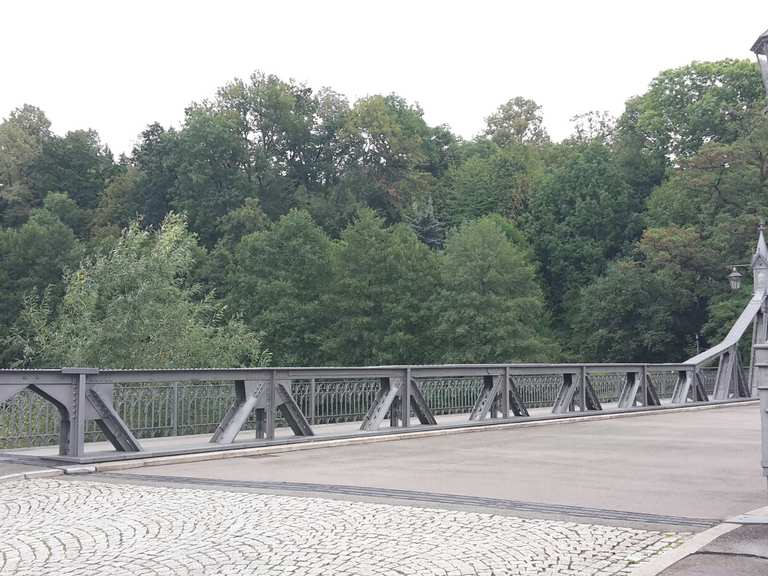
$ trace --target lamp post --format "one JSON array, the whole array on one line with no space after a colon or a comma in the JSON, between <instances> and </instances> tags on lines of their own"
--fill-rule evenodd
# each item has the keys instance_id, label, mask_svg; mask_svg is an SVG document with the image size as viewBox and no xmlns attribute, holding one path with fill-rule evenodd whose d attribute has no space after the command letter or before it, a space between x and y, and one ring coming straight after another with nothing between
<instances>
[{"instance_id":1,"label":"lamp post","mask_svg":"<svg viewBox=\"0 0 768 576\"><path fill-rule=\"evenodd\" d=\"M761 425L762 433L762 464L764 476L768 477L768 345L758 346L754 358L758 373L758 393L760 400ZM768 29L757 38L750 50L755 53L760 70L765 91L768 99Z\"/></svg>"}]
</instances>

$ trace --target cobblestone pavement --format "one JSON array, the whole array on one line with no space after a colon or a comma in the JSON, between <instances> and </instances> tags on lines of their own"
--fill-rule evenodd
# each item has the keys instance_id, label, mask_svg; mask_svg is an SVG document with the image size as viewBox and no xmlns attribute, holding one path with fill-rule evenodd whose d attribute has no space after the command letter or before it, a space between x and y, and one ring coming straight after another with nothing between
<instances>
[{"instance_id":1,"label":"cobblestone pavement","mask_svg":"<svg viewBox=\"0 0 768 576\"><path fill-rule=\"evenodd\" d=\"M416 575L526 575L530 574L589 575L630 574L636 565L683 541L690 535L479 513L301 497L81 481L45 479L0 483L0 575L136 576L205 575L228 576L258 574L299 576Z\"/></svg>"}]
</instances>

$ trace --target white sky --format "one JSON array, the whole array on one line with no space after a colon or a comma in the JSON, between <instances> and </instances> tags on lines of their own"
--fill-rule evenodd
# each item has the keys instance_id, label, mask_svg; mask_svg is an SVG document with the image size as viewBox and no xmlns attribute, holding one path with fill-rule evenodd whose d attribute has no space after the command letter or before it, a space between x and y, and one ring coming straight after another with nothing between
<instances>
[{"instance_id":1,"label":"white sky","mask_svg":"<svg viewBox=\"0 0 768 576\"><path fill-rule=\"evenodd\" d=\"M354 99L367 94L395 92L422 105L429 124L447 123L462 136L471 137L482 129L483 119L505 100L518 95L532 98L542 105L546 126L556 140L570 134L570 117L591 110L606 110L618 116L626 99L645 90L649 81L661 70L699 60L752 57L748 47L768 25L765 0L586 0L466 1L386 0L269 2L222 0L206 2L159 0L146 1L0 0L0 117L26 102L43 108L57 133L80 128L94 128L116 153L130 150L140 131L150 122L178 125L189 102L211 96L219 86L236 77L246 77L255 69L302 81L315 88L328 86Z\"/></svg>"}]
</instances>

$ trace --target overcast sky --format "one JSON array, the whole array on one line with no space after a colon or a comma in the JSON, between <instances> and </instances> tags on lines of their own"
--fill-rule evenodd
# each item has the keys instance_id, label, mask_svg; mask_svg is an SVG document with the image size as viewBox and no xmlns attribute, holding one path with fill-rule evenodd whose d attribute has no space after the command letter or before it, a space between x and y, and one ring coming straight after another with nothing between
<instances>
[{"instance_id":1,"label":"overcast sky","mask_svg":"<svg viewBox=\"0 0 768 576\"><path fill-rule=\"evenodd\" d=\"M752 57L748 47L768 25L765 0L618 0L434 1L228 1L113 0L83 1L0 0L0 117L26 102L45 110L57 134L80 128L94 128L116 153L129 151L139 132L151 121L177 126L188 103L211 96L219 86L236 77L246 77L255 69L304 82L316 89L327 85L353 99L370 94L395 92L422 105L429 124L446 123L465 138L480 132L484 117L512 96L526 96L542 104L546 127L557 140L569 134L571 116L591 110L606 110L618 116L627 97L641 93L660 70L699 60Z\"/></svg>"}]
</instances>

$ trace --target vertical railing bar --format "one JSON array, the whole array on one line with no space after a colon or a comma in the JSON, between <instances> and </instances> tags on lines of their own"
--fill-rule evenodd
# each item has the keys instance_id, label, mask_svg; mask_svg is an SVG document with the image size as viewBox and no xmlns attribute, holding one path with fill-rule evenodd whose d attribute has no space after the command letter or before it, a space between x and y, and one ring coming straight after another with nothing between
<instances>
[{"instance_id":1,"label":"vertical railing bar","mask_svg":"<svg viewBox=\"0 0 768 576\"><path fill-rule=\"evenodd\" d=\"M277 370L271 370L271 377L267 384L267 392L266 396L267 400L266 413L266 440L273 440L275 436L275 409L276 387L278 376Z\"/></svg>"},{"instance_id":2,"label":"vertical railing bar","mask_svg":"<svg viewBox=\"0 0 768 576\"><path fill-rule=\"evenodd\" d=\"M411 386L411 368L409 365L404 372L404 380L401 389L401 426L405 428L409 427L410 415L410 402L411 396L410 392Z\"/></svg>"},{"instance_id":3,"label":"vertical railing bar","mask_svg":"<svg viewBox=\"0 0 768 576\"><path fill-rule=\"evenodd\" d=\"M509 418L510 409L509 386L510 370L509 366L505 366L504 370L502 386L502 418Z\"/></svg>"}]
</instances>

